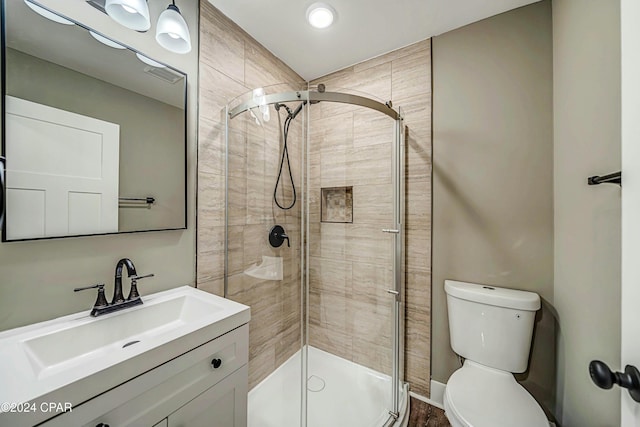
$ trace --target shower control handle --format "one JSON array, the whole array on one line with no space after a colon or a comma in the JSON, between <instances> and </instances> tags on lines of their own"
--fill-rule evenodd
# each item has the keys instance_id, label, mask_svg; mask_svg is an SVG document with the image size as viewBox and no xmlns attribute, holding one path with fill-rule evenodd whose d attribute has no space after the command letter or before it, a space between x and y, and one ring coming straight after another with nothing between
<instances>
[{"instance_id":1,"label":"shower control handle","mask_svg":"<svg viewBox=\"0 0 640 427\"><path fill-rule=\"evenodd\" d=\"M289 238L286 234L282 234L281 237L285 239L286 239L287 243L287 246L290 247L290 243Z\"/></svg>"},{"instance_id":2,"label":"shower control handle","mask_svg":"<svg viewBox=\"0 0 640 427\"><path fill-rule=\"evenodd\" d=\"M281 247L285 239L287 242L287 246L290 247L289 237L286 233L283 227L279 225L274 225L276 226L272 227L269 233L269 241L272 247L275 248Z\"/></svg>"}]
</instances>

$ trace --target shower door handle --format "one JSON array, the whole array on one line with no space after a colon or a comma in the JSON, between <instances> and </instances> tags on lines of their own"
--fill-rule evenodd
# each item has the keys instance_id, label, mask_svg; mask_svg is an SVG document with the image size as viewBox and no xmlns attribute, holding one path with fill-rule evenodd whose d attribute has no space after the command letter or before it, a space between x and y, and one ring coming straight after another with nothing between
<instances>
[{"instance_id":1,"label":"shower door handle","mask_svg":"<svg viewBox=\"0 0 640 427\"><path fill-rule=\"evenodd\" d=\"M387 233L395 234L399 234L400 232L400 230L396 229L382 229L382 232Z\"/></svg>"}]
</instances>

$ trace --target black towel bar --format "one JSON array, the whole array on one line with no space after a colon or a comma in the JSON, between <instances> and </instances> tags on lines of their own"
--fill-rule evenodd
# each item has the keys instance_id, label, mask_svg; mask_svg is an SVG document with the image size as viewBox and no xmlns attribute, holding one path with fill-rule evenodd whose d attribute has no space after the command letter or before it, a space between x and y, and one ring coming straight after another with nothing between
<instances>
[{"instance_id":1,"label":"black towel bar","mask_svg":"<svg viewBox=\"0 0 640 427\"><path fill-rule=\"evenodd\" d=\"M155 197L134 198L136 197L119 197L119 208L143 208L150 209L153 204L155 204Z\"/></svg>"},{"instance_id":2,"label":"black towel bar","mask_svg":"<svg viewBox=\"0 0 640 427\"><path fill-rule=\"evenodd\" d=\"M587 181L588 185L598 185L604 183L608 183L617 184L621 186L622 179L621 172L617 172L611 174L600 176L593 176L589 177Z\"/></svg>"}]
</instances>

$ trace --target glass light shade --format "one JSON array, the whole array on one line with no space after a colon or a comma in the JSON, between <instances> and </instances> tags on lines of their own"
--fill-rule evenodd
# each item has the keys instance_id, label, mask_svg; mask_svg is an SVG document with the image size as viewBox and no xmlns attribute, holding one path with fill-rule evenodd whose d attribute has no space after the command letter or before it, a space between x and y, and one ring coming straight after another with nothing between
<instances>
[{"instance_id":1,"label":"glass light shade","mask_svg":"<svg viewBox=\"0 0 640 427\"><path fill-rule=\"evenodd\" d=\"M160 15L157 23L156 36L156 40L161 46L170 51L181 54L185 54L191 51L191 44L188 26L186 22L175 5L169 5L167 9Z\"/></svg>"},{"instance_id":2,"label":"glass light shade","mask_svg":"<svg viewBox=\"0 0 640 427\"><path fill-rule=\"evenodd\" d=\"M25 4L31 9L35 12L44 17L54 22L66 25L74 25L74 23L53 13L46 9L27 0L24 0Z\"/></svg>"},{"instance_id":3,"label":"glass light shade","mask_svg":"<svg viewBox=\"0 0 640 427\"><path fill-rule=\"evenodd\" d=\"M335 13L332 7L324 3L315 3L307 9L307 17L308 21L313 27L321 29L329 27L333 22Z\"/></svg>"},{"instance_id":4,"label":"glass light shade","mask_svg":"<svg viewBox=\"0 0 640 427\"><path fill-rule=\"evenodd\" d=\"M166 66L165 65L151 59L139 53L136 53L137 58L144 63L156 68L166 68Z\"/></svg>"},{"instance_id":5,"label":"glass light shade","mask_svg":"<svg viewBox=\"0 0 640 427\"><path fill-rule=\"evenodd\" d=\"M112 48L119 49L126 49L126 47L121 45L118 43L110 39L92 31L89 31L90 35L95 39L101 43Z\"/></svg>"},{"instance_id":6,"label":"glass light shade","mask_svg":"<svg viewBox=\"0 0 640 427\"><path fill-rule=\"evenodd\" d=\"M149 9L146 0L106 0L105 5L105 10L110 17L120 24L128 28L138 31L146 31L151 27L151 23L149 13Z\"/></svg>"}]
</instances>

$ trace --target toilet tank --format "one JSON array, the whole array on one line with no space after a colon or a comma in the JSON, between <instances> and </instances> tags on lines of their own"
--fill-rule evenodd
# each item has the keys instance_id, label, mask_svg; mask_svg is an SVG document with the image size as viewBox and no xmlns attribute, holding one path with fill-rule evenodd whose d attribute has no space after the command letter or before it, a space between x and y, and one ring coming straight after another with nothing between
<instances>
[{"instance_id":1,"label":"toilet tank","mask_svg":"<svg viewBox=\"0 0 640 427\"><path fill-rule=\"evenodd\" d=\"M456 353L467 359L496 369L517 373L526 372L536 311L540 309L540 297L536 293L449 280L445 280L445 289L447 300L451 346Z\"/></svg>"}]
</instances>

